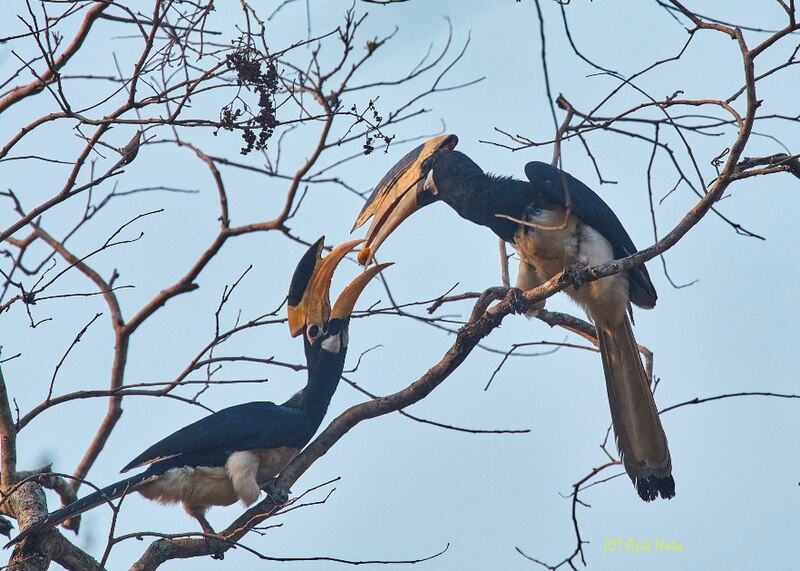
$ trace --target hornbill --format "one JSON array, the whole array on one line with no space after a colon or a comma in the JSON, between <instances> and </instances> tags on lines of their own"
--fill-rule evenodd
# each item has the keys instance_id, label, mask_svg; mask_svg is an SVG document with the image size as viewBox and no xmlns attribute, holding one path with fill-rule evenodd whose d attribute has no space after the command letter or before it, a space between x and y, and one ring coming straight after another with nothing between
<instances>
[{"instance_id":1,"label":"hornbill","mask_svg":"<svg viewBox=\"0 0 800 571\"><path fill-rule=\"evenodd\" d=\"M407 154L379 182L355 222L354 230L373 217L365 245L359 253L359 261L366 266L385 239L408 217L420 208L437 201L444 202L463 218L492 230L502 239L515 247L520 259L517 287L523 291L538 286L573 264L596 265L636 253L637 249L619 220L607 204L587 186L567 173L542 162L529 162L525 167L526 181L489 175L465 154L454 150L458 140L455 135L441 135L430 140ZM642 499L672 498L675 492L668 444L640 358L628 315L631 302L646 309L654 307L657 296L645 265L640 265L625 272L565 290L584 309L595 324L605 376L612 421L623 465ZM543 302L528 312L533 314L543 307Z\"/></svg>"},{"instance_id":2,"label":"hornbill","mask_svg":"<svg viewBox=\"0 0 800 571\"><path fill-rule=\"evenodd\" d=\"M341 245L322 259L323 237L303 255L294 273L288 295L288 324L293 337L303 334L308 377L306 386L281 406L272 402L250 402L223 409L185 427L158 442L133 459L121 472L148 465L146 470L88 495L50 514L21 532L7 547L31 535L133 491L162 503L182 503L188 514L198 520L205 533L215 534L205 517L205 512L212 505L230 505L239 500L249 506L259 498L261 489L287 465L311 439L322 422L343 370L348 341L348 325L356 300L369 281L389 264L381 264L360 275L347 286L331 309L329 294L332 276L340 260L362 241L354 241Z\"/></svg>"}]
</instances>

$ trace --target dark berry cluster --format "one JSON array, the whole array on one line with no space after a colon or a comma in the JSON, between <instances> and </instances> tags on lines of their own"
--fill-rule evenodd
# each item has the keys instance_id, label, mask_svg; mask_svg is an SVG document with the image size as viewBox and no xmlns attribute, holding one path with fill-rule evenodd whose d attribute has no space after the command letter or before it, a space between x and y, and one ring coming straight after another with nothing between
<instances>
[{"instance_id":1,"label":"dark berry cluster","mask_svg":"<svg viewBox=\"0 0 800 571\"><path fill-rule=\"evenodd\" d=\"M365 155L371 154L375 149L373 144L376 137L384 142L386 146L386 150L388 153L388 147L393 137L387 136L381 133L379 126L383 119L376 107L374 100L370 100L367 109L363 114L359 114L356 105L351 106L351 112L357 116L356 123L364 121L364 117L369 111L372 114L373 128L365 134L365 142L363 145ZM373 131L378 134L373 136Z\"/></svg>"},{"instance_id":2,"label":"dark berry cluster","mask_svg":"<svg viewBox=\"0 0 800 571\"><path fill-rule=\"evenodd\" d=\"M257 111L253 113L240 97L221 109L220 118L222 129L233 131L236 123L247 111L251 116L242 129L242 135L245 145L240 151L244 156L254 150L263 150L279 123L276 114L274 95L278 88L278 73L273 61L266 60L266 70L263 69L264 59L256 52L247 48L243 48L226 55L226 65L231 71L235 71L237 84L242 88L251 90L258 94ZM236 106L237 99L243 107Z\"/></svg>"}]
</instances>

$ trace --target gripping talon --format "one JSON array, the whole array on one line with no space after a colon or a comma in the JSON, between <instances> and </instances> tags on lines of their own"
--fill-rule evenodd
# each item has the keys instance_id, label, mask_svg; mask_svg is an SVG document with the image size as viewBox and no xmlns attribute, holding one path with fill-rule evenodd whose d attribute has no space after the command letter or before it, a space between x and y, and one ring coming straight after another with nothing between
<instances>
[{"instance_id":1,"label":"gripping talon","mask_svg":"<svg viewBox=\"0 0 800 571\"><path fill-rule=\"evenodd\" d=\"M511 309L514 314L525 314L527 310L526 307L526 301L524 297L524 292L519 288L513 287L509 289L509 294L511 297Z\"/></svg>"},{"instance_id":2,"label":"gripping talon","mask_svg":"<svg viewBox=\"0 0 800 571\"><path fill-rule=\"evenodd\" d=\"M274 480L269 483L262 488L271 499L277 504L285 504L289 499L290 490L283 489L278 487L274 485Z\"/></svg>"},{"instance_id":3,"label":"gripping talon","mask_svg":"<svg viewBox=\"0 0 800 571\"><path fill-rule=\"evenodd\" d=\"M583 264L574 264L564 268L563 273L565 279L572 284L573 287L576 291L582 288L587 283L584 277L584 271L587 266Z\"/></svg>"}]
</instances>

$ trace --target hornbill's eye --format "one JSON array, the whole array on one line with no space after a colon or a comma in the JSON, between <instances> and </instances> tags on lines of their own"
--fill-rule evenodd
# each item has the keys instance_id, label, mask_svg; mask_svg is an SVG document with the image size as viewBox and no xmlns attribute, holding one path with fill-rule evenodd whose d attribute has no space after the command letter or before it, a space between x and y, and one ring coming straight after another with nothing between
<instances>
[{"instance_id":1,"label":"hornbill's eye","mask_svg":"<svg viewBox=\"0 0 800 571\"><path fill-rule=\"evenodd\" d=\"M436 187L433 176L433 171L432 169L427 172L427 174L418 186L416 198L417 204L420 208L435 202L438 198L438 190Z\"/></svg>"},{"instance_id":2,"label":"hornbill's eye","mask_svg":"<svg viewBox=\"0 0 800 571\"><path fill-rule=\"evenodd\" d=\"M424 175L429 175L433 168L436 164L436 155L431 155L423 161L419 168L420 172Z\"/></svg>"},{"instance_id":3,"label":"hornbill's eye","mask_svg":"<svg viewBox=\"0 0 800 571\"><path fill-rule=\"evenodd\" d=\"M322 335L323 331L321 327L316 324L311 324L307 326L306 332L308 339L312 342Z\"/></svg>"}]
</instances>

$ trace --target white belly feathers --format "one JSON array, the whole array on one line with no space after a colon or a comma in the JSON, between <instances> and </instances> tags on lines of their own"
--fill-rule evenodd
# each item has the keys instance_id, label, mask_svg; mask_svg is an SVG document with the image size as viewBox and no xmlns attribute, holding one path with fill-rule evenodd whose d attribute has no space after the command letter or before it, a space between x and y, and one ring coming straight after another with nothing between
<instances>
[{"instance_id":1,"label":"white belly feathers","mask_svg":"<svg viewBox=\"0 0 800 571\"><path fill-rule=\"evenodd\" d=\"M515 236L515 246L521 259L536 268L541 278L548 280L570 265L598 265L614 259L613 250L609 241L593 228L583 223L576 216L571 216L565 221L565 210L540 210L531 221L533 228L520 228ZM596 323L612 323L624 318L629 299L627 278L625 274L617 274L586 284L577 290L571 287L566 289L566 293L582 306Z\"/></svg>"},{"instance_id":2,"label":"white belly feathers","mask_svg":"<svg viewBox=\"0 0 800 571\"><path fill-rule=\"evenodd\" d=\"M187 506L228 506L239 500L246 505L250 505L259 499L262 485L277 475L298 453L297 448L284 447L275 449L243 451L234 452L229 458L225 467L184 467L170 469L162 475L146 482L137 488L137 491L147 498L167 504L180 502Z\"/></svg>"}]
</instances>

